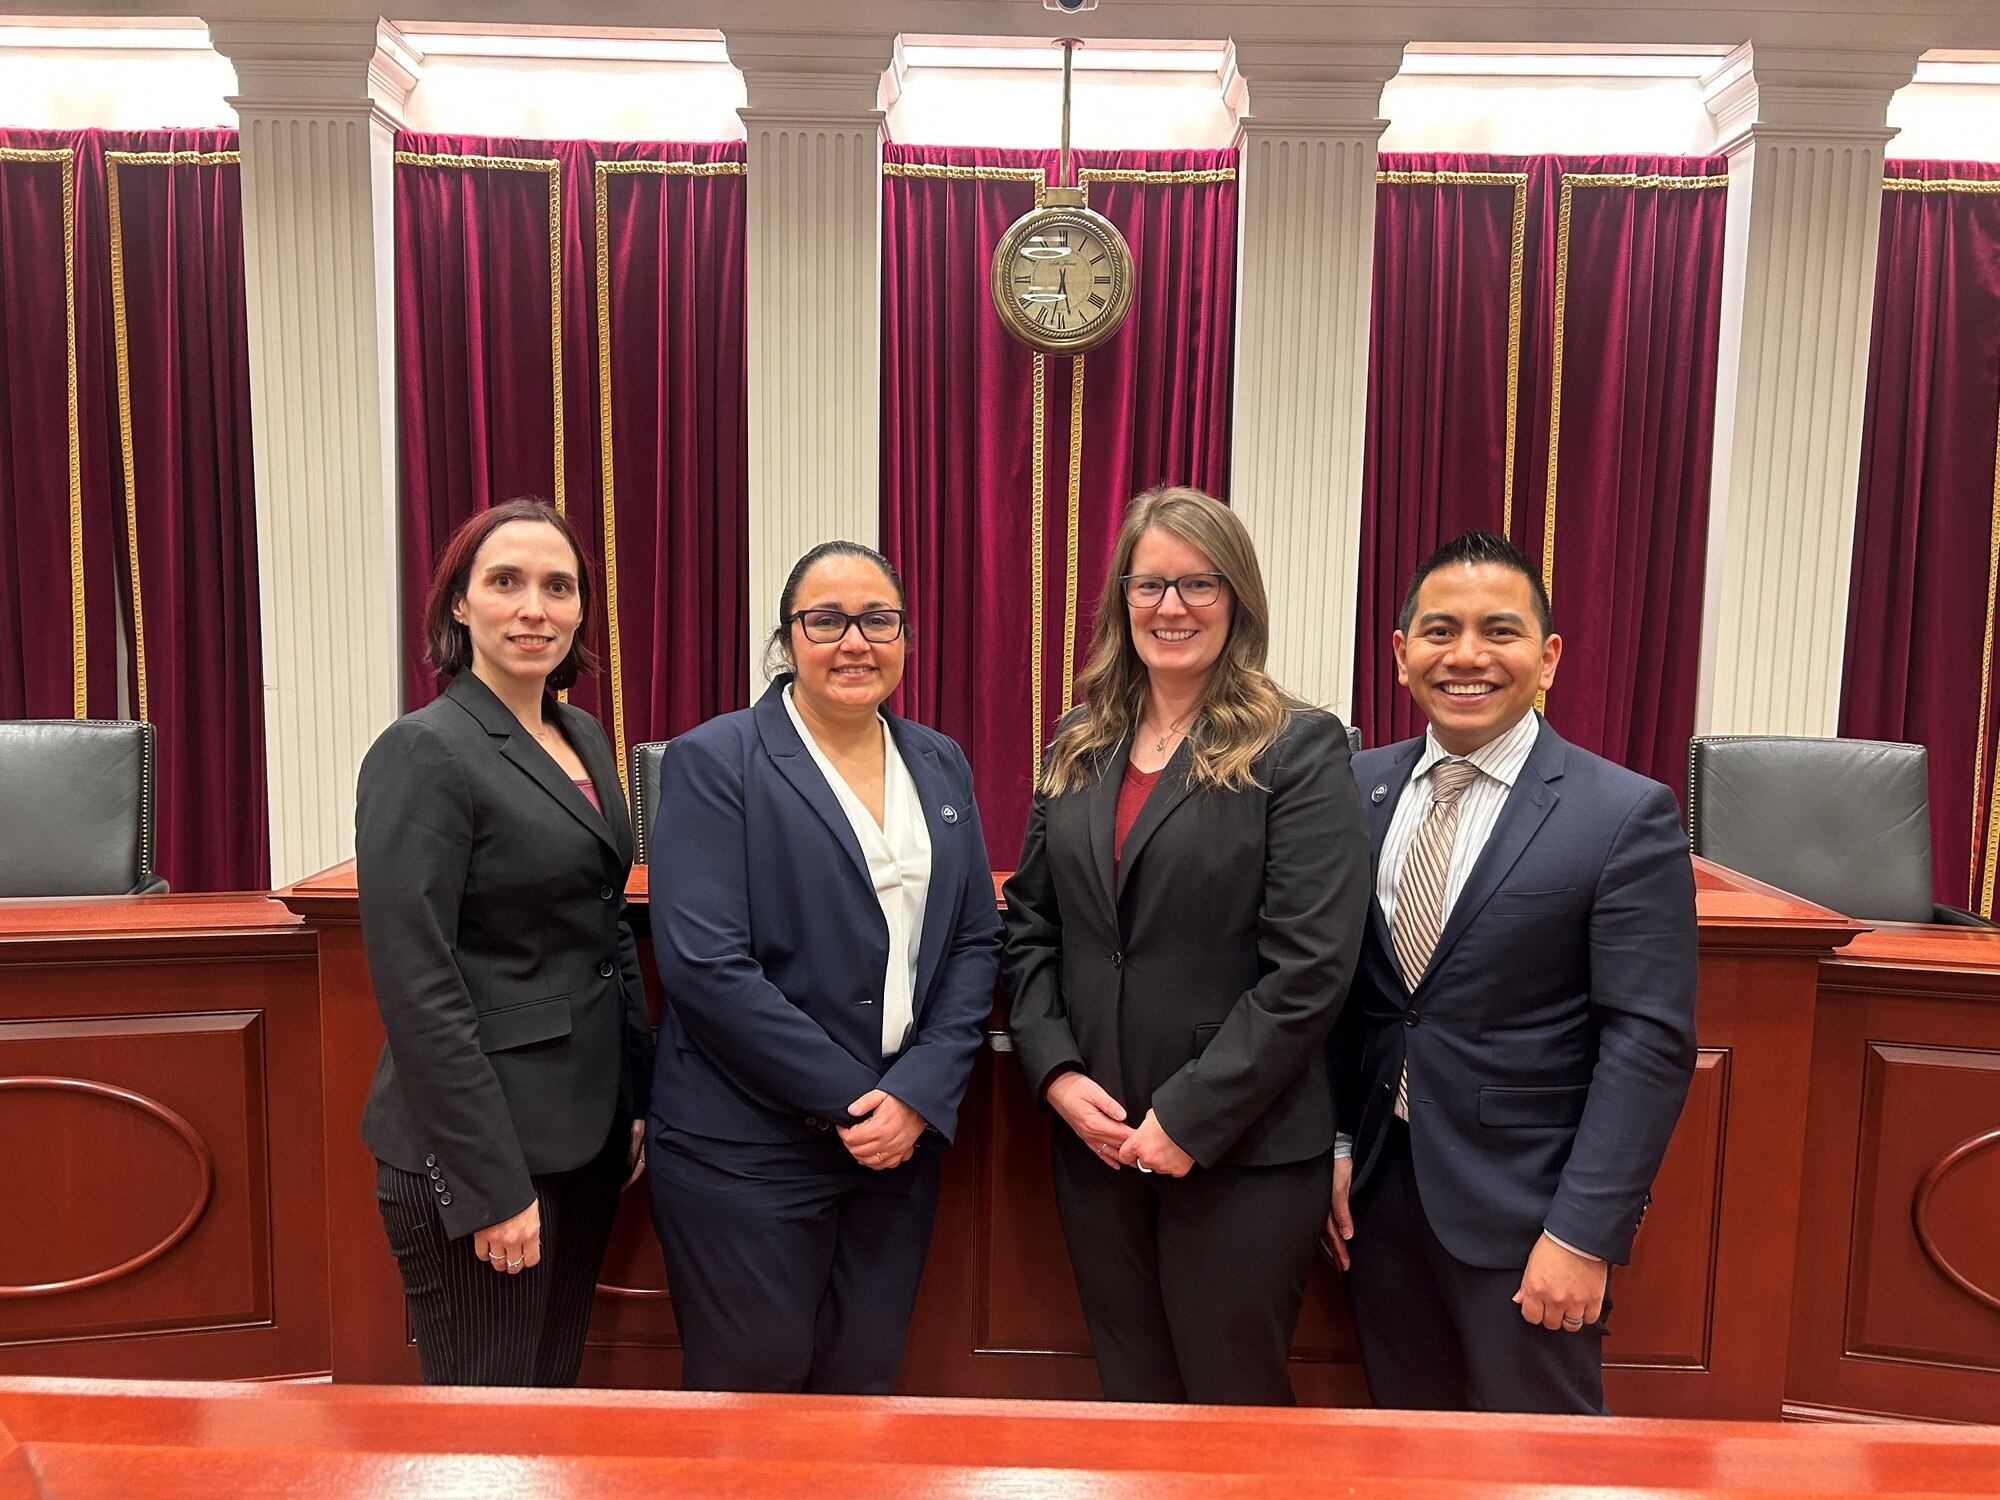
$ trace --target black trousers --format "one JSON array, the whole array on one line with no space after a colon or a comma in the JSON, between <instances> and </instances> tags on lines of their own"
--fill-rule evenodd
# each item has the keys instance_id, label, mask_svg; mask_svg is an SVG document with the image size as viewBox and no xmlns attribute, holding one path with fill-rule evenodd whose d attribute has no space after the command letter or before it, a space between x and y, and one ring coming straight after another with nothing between
<instances>
[{"instance_id":1,"label":"black trousers","mask_svg":"<svg viewBox=\"0 0 2000 1500\"><path fill-rule=\"evenodd\" d=\"M1349 1286L1363 1364L1373 1400L1378 1407L1435 1410L1474 1410L1567 1414L1603 1414L1602 1345L1612 1307L1608 1289L1598 1321L1576 1332L1554 1331L1527 1322L1512 1299L1525 1267L1494 1269L1470 1266L1452 1256L1438 1240L1425 1214L1411 1160L1408 1127L1394 1121L1375 1174L1355 1205Z\"/></svg>"},{"instance_id":2,"label":"black trousers","mask_svg":"<svg viewBox=\"0 0 2000 1500\"><path fill-rule=\"evenodd\" d=\"M622 1121L598 1157L578 1170L533 1176L541 1220L541 1262L516 1274L497 1271L474 1254L472 1236L447 1240L435 1209L430 1179L378 1161L377 1201L404 1286L425 1384L568 1387L575 1383L583 1355L596 1284L617 1211L630 1135Z\"/></svg>"},{"instance_id":3,"label":"black trousers","mask_svg":"<svg viewBox=\"0 0 2000 1500\"><path fill-rule=\"evenodd\" d=\"M683 1344L683 1390L887 1394L893 1389L928 1247L937 1203L942 1150L921 1144L910 1161L883 1172L857 1164L831 1131L811 1141L775 1144L723 1141L655 1127L649 1149L652 1206Z\"/></svg>"},{"instance_id":4,"label":"black trousers","mask_svg":"<svg viewBox=\"0 0 2000 1500\"><path fill-rule=\"evenodd\" d=\"M1058 1120L1053 1145L1056 1201L1105 1397L1115 1400L1223 1404L1294 1405L1287 1360L1331 1191L1332 1155L1267 1167L1196 1167L1183 1179L1110 1168Z\"/></svg>"}]
</instances>

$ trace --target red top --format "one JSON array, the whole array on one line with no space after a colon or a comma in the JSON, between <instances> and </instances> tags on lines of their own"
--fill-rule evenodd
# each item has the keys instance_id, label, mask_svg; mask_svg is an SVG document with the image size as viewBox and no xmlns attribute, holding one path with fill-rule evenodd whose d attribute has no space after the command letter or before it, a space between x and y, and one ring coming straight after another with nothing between
<instances>
[{"instance_id":1,"label":"red top","mask_svg":"<svg viewBox=\"0 0 2000 1500\"><path fill-rule=\"evenodd\" d=\"M1128 760L1125 767L1116 809L1114 851L1114 864L1122 860L1123 845L1141 809L1159 777L1160 772L1145 773L1139 770Z\"/></svg>"},{"instance_id":2,"label":"red top","mask_svg":"<svg viewBox=\"0 0 2000 1500\"><path fill-rule=\"evenodd\" d=\"M601 815L603 811L602 804L595 789L593 780L586 778L572 778L577 787L591 804Z\"/></svg>"}]
</instances>

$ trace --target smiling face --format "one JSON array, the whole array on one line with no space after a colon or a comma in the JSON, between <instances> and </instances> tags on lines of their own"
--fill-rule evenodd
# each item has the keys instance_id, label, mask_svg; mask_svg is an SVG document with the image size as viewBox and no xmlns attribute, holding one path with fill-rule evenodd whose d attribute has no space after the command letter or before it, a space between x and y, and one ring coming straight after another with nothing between
<instances>
[{"instance_id":1,"label":"smiling face","mask_svg":"<svg viewBox=\"0 0 2000 1500\"><path fill-rule=\"evenodd\" d=\"M1451 755L1464 756L1504 734L1532 709L1537 695L1553 683L1562 647L1560 635L1541 636L1532 587L1526 575L1496 562L1442 566L1422 582L1408 634L1397 630L1392 639L1400 678L1427 719L1440 745Z\"/></svg>"},{"instance_id":2,"label":"smiling face","mask_svg":"<svg viewBox=\"0 0 2000 1500\"><path fill-rule=\"evenodd\" d=\"M510 521L493 530L474 555L465 591L453 605L453 617L466 627L472 643L472 671L490 686L531 682L537 689L552 670L567 658L583 612L575 554L556 527L536 521Z\"/></svg>"},{"instance_id":3,"label":"smiling face","mask_svg":"<svg viewBox=\"0 0 2000 1500\"><path fill-rule=\"evenodd\" d=\"M1234 599L1226 582L1215 602L1190 609L1177 588L1167 590L1157 606L1148 608L1127 604L1129 628L1135 651L1154 681L1195 690L1206 684L1229 639ZM1209 556L1173 533L1154 525L1140 534L1127 571L1129 576L1151 575L1165 579L1221 571Z\"/></svg>"},{"instance_id":4,"label":"smiling face","mask_svg":"<svg viewBox=\"0 0 2000 1500\"><path fill-rule=\"evenodd\" d=\"M859 714L873 714L899 684L907 657L908 634L885 643L867 641L858 625L851 624L836 642L822 643L810 640L796 615L815 610L832 610L854 615L904 607L898 589L877 564L864 557L835 554L816 562L799 581L787 611L794 616L789 628L787 655L797 675L792 689L804 710L832 719Z\"/></svg>"}]
</instances>

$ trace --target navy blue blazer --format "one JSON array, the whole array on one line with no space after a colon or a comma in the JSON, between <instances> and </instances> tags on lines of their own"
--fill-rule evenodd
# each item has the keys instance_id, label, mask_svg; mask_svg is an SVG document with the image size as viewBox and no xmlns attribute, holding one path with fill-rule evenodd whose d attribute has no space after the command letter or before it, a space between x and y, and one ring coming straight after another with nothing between
<instances>
[{"instance_id":1,"label":"navy blue blazer","mask_svg":"<svg viewBox=\"0 0 2000 1500\"><path fill-rule=\"evenodd\" d=\"M1331 1046L1342 1129L1355 1136L1355 1191L1375 1168L1393 1113L1396 1078L1408 1060L1411 1150L1425 1212L1440 1240L1459 1261L1493 1269L1523 1266L1541 1231L1613 1263L1626 1262L1647 1195L1686 1096L1694 1067L1697 937L1692 866L1673 795L1665 786L1566 743L1545 723L1441 933L1430 964L1412 993L1401 976L1380 902L1372 899L1356 982ZM1420 738L1356 754L1352 767L1370 822L1372 866L1377 869L1391 817L1424 747Z\"/></svg>"},{"instance_id":2,"label":"navy blue blazer","mask_svg":"<svg viewBox=\"0 0 2000 1500\"><path fill-rule=\"evenodd\" d=\"M777 679L753 707L718 717L670 743L664 754L650 900L656 958L665 996L651 1097L652 1124L738 1142L785 1142L852 1122L846 1106L877 1086L912 1107L948 1142L993 1002L999 954L999 921L969 766L956 744L938 732L893 714L885 715L923 806L932 848L932 869L920 940L911 1039L892 1060L882 1057L882 991L889 935L862 849L844 812L781 701L788 676Z\"/></svg>"}]
</instances>

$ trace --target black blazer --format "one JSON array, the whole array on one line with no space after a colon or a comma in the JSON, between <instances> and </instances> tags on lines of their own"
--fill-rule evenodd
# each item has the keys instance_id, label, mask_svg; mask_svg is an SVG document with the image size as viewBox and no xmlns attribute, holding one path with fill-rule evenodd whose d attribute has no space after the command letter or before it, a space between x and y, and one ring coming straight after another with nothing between
<instances>
[{"instance_id":1,"label":"black blazer","mask_svg":"<svg viewBox=\"0 0 2000 1500\"><path fill-rule=\"evenodd\" d=\"M1117 797L1127 757L1123 745L1075 793L1034 797L1019 868L1005 887L1006 967L1015 1047L1038 1094L1058 1067L1081 1067L1123 1105L1134 1125L1152 1108L1169 1137L1201 1165L1270 1165L1314 1157L1334 1143L1333 1105L1323 1048L1354 971L1368 897L1367 839L1343 725L1329 712L1292 711L1274 744L1254 763L1258 787L1196 791L1186 779L1192 753L1184 741L1160 776L1126 839L1115 894L1113 850Z\"/></svg>"},{"instance_id":2,"label":"black blazer","mask_svg":"<svg viewBox=\"0 0 2000 1500\"><path fill-rule=\"evenodd\" d=\"M483 683L468 671L456 675L443 696L393 723L371 746L358 776L356 876L365 949L387 1038L362 1120L362 1139L382 1162L431 1177L447 1234L457 1237L511 1217L534 1201L531 1175L581 1167L604 1148L615 1124L639 1114L652 1046L634 939L625 921L624 885L633 859L631 826L606 733L590 714L550 699L543 706L577 750L605 808L601 816L533 737Z\"/></svg>"},{"instance_id":3,"label":"black blazer","mask_svg":"<svg viewBox=\"0 0 2000 1500\"><path fill-rule=\"evenodd\" d=\"M1648 1191L1685 1100L1696 1059L1697 924L1691 863L1674 796L1665 786L1566 743L1545 721L1413 993L1402 979L1380 904L1372 899L1360 970L1333 1044L1342 1123L1355 1137L1355 1192L1372 1177L1392 1118L1395 1082L1408 1061L1411 1156L1427 1219L1447 1251L1468 1264L1496 1269L1521 1267L1544 1229L1567 1244L1615 1263L1627 1261ZM1375 857L1425 742L1420 738L1358 754L1352 770L1368 800Z\"/></svg>"}]
</instances>

